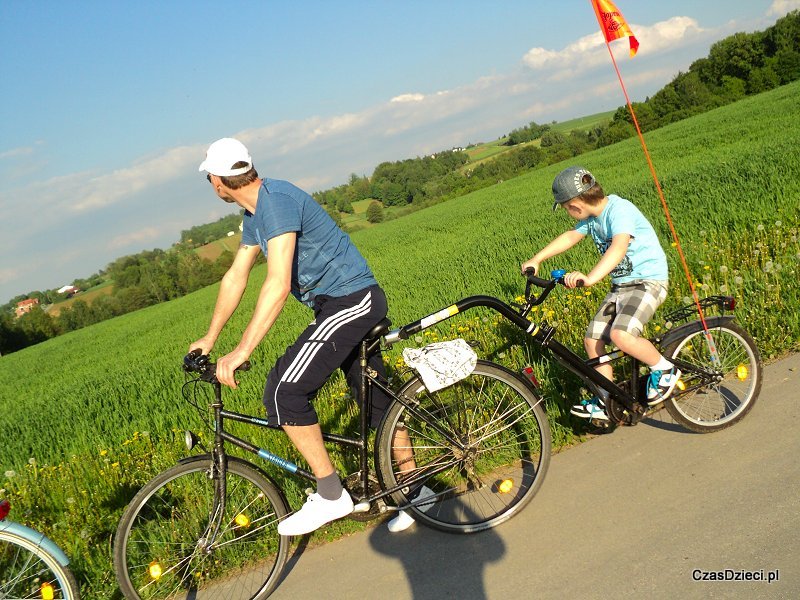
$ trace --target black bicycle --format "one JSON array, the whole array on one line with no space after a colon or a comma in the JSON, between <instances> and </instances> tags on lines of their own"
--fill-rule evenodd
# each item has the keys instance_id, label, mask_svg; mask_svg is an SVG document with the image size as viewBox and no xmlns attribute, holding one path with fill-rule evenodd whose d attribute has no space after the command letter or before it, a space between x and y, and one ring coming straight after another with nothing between
<instances>
[{"instance_id":1,"label":"black bicycle","mask_svg":"<svg viewBox=\"0 0 800 600\"><path fill-rule=\"evenodd\" d=\"M369 519L391 511L409 510L417 521L449 532L472 533L498 525L520 511L533 497L544 480L551 453L550 430L535 377L528 368L525 376L480 359L471 375L446 388L430 393L417 375L395 390L366 365L371 355L459 313L481 306L495 310L523 331L550 356L583 380L590 389L602 388L611 395L606 405L613 423L635 425L649 412L638 362L628 357L628 375L617 385L592 368L603 361L620 361L627 356L618 350L588 362L554 339L555 329L546 323L536 324L527 318L534 306L541 304L563 279L564 271L553 271L550 281L528 273L524 304L512 306L490 296L472 296L394 331L387 320L375 327L360 345L360 436L350 437L326 433L323 439L356 450L360 469L346 478L345 485L356 503L352 518ZM289 540L277 534L277 522L289 514L285 496L274 480L256 465L227 454L225 444L230 443L311 482L314 476L291 462L229 433L224 426L226 419L266 428L266 420L226 410L212 364L206 356L191 354L184 358L184 369L198 376L186 385L204 382L213 385L214 447L210 453L185 459L147 483L126 508L114 542L114 565L120 587L127 598L266 598L278 583L287 555ZM672 416L691 430L706 432L727 427L742 418L753 406L761 387L761 361L753 339L724 312L734 310L734 298L716 296L700 301L704 310L718 308L723 314L671 328L665 336L653 340L683 372L679 387L665 403ZM394 399L379 427L374 445L374 475L371 469L368 429L370 393L377 386ZM667 315L671 324L689 319L697 313L689 307ZM409 502L423 485L432 490L434 495ZM194 447L194 436L187 433L187 446Z\"/></svg>"},{"instance_id":2,"label":"black bicycle","mask_svg":"<svg viewBox=\"0 0 800 600\"><path fill-rule=\"evenodd\" d=\"M415 375L395 390L368 365L369 356L470 307L482 305L496 310L526 331L534 325L498 298L481 296L470 298L394 331L388 319L377 325L360 344L360 432L356 438L324 432L323 439L357 452L359 469L343 480L356 505L351 518L366 520L400 509L410 511L418 522L449 532L472 533L494 527L518 513L537 494L547 470L551 452L550 428L540 395L530 380L498 364L479 359L470 375L447 387L430 393L421 378ZM184 358L184 370L197 376L185 385L185 396L202 414L208 410L191 391L200 382L213 386L212 416L214 443L210 453L184 459L143 486L125 510L114 542L114 566L120 588L127 598L265 598L279 582L291 540L276 533L278 521L290 514L284 494L273 478L256 465L228 454L226 444L233 444L290 473L314 482L314 475L286 459L231 434L224 425L230 420L267 428L266 419L225 410L221 385L215 378L215 366L208 357L193 352ZM369 398L376 387L393 399L378 428L372 451L369 442ZM424 484L433 494L410 501ZM187 432L187 447L195 446L196 436Z\"/></svg>"},{"instance_id":3,"label":"black bicycle","mask_svg":"<svg viewBox=\"0 0 800 600\"><path fill-rule=\"evenodd\" d=\"M694 432L708 433L726 428L741 420L752 408L760 394L763 365L756 343L745 329L735 321L732 314L737 300L730 296L712 296L699 300L698 305L690 305L671 312L664 317L663 335L649 339L682 373L675 390L662 404L677 423ZM637 360L618 349L590 360L583 359L553 338L554 328L543 324L532 336L558 362L576 375L595 393L600 389L606 391L610 397L606 404L606 411L611 422L616 425L635 425L648 415L660 409L662 405L648 406L646 391L647 377L643 376L646 367ZM552 271L550 280L541 279L526 271L529 283L544 288L543 296L564 280L565 270ZM610 362L623 374L616 385L596 371L595 366ZM520 314L527 315L532 305L528 302Z\"/></svg>"}]
</instances>

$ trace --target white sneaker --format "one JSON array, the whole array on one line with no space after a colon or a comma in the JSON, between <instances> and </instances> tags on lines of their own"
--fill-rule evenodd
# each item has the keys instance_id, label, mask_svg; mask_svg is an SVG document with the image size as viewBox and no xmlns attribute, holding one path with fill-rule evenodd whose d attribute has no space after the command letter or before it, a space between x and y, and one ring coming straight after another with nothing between
<instances>
[{"instance_id":1,"label":"white sneaker","mask_svg":"<svg viewBox=\"0 0 800 600\"><path fill-rule=\"evenodd\" d=\"M649 377L647 387L647 397L649 406L654 406L667 399L673 392L682 374L681 370L674 366L671 369L663 371L657 370L652 370Z\"/></svg>"},{"instance_id":2,"label":"white sneaker","mask_svg":"<svg viewBox=\"0 0 800 600\"><path fill-rule=\"evenodd\" d=\"M278 533L285 536L302 535L313 531L325 524L348 515L353 511L354 505L348 491L343 489L340 498L336 500L326 500L317 493L311 494L302 508L298 511L278 524Z\"/></svg>"},{"instance_id":3,"label":"white sneaker","mask_svg":"<svg viewBox=\"0 0 800 600\"><path fill-rule=\"evenodd\" d=\"M414 524L415 520L407 510L400 510L397 516L390 520L387 525L388 530L393 533L403 531ZM434 491L423 485L417 497L413 502L418 502L434 495ZM434 502L414 505L421 511L426 512L433 506Z\"/></svg>"},{"instance_id":4,"label":"white sneaker","mask_svg":"<svg viewBox=\"0 0 800 600\"><path fill-rule=\"evenodd\" d=\"M596 396L588 400L583 400L578 404L572 406L570 413L581 418L587 418L598 421L608 421L609 419L605 411L605 405L602 399Z\"/></svg>"}]
</instances>

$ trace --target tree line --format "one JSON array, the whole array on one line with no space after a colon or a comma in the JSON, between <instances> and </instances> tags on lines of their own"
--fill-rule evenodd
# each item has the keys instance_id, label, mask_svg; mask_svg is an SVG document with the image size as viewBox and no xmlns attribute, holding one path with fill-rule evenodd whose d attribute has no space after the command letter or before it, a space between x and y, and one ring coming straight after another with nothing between
<instances>
[{"instance_id":1,"label":"tree line","mask_svg":"<svg viewBox=\"0 0 800 600\"><path fill-rule=\"evenodd\" d=\"M241 211L223 217L212 223L195 226L181 232L179 243L188 248L196 248L222 238L232 231L239 231L239 227L242 221L242 216Z\"/></svg>"},{"instance_id":2,"label":"tree line","mask_svg":"<svg viewBox=\"0 0 800 600\"><path fill-rule=\"evenodd\" d=\"M86 281L105 280L113 282L113 292L108 295L98 295L90 303L78 298L70 306L61 308L55 317L45 311L43 306L50 297L47 293L32 294L27 297L38 297L42 303L18 318L9 310L3 310L0 314L0 354L6 354L80 328L155 304L176 298L217 282L232 263L233 253L225 250L214 262L202 258L193 250L177 246L167 251L158 249L120 258L109 264L107 269Z\"/></svg>"},{"instance_id":3,"label":"tree line","mask_svg":"<svg viewBox=\"0 0 800 600\"><path fill-rule=\"evenodd\" d=\"M516 146L537 139L540 145L521 146L470 169L464 167L469 159L464 151L445 151L429 156L378 164L371 177L351 175L348 183L313 195L337 219L337 213L353 213L351 202L371 198L385 207L404 207L414 210L497 183L531 169L555 163L626 139L636 134L628 106L620 106L608 124L584 132L578 130L565 134L552 130L551 126L531 122L506 134L505 146ZM650 98L633 104L641 128L647 131L779 86L800 79L800 11L794 10L763 31L752 33L737 33L713 44L707 57L695 61L686 73L679 73L671 82ZM408 211L392 212L392 218Z\"/></svg>"},{"instance_id":4,"label":"tree line","mask_svg":"<svg viewBox=\"0 0 800 600\"><path fill-rule=\"evenodd\" d=\"M312 195L341 225L341 215L354 212L351 203L372 198L367 217L374 223L389 217L382 207L402 208L391 213L391 218L509 179L532 169L552 164L634 136L635 132L628 106L621 106L607 125L564 134L534 122L510 132L504 144L517 147L470 169L467 154L461 150L446 150L432 155L378 164L371 177L352 174L346 183ZM115 260L107 269L87 279L73 281L73 285L85 290L106 279L114 282L114 293L87 303L79 300L52 318L39 307L16 320L12 311L18 301L36 297L44 305L60 300L57 289L18 296L2 307L0 314L0 353L6 353L123 313L171 299L218 281L232 261L232 253L226 252L213 263L202 259L190 249L217 239L238 228L242 216L235 213L212 223L183 230L180 242L169 251L153 250ZM736 33L711 46L708 56L692 63L687 72L681 73L650 98L633 104L641 128L647 131L800 79L800 11L792 11L763 32ZM539 145L521 144L538 139Z\"/></svg>"}]
</instances>

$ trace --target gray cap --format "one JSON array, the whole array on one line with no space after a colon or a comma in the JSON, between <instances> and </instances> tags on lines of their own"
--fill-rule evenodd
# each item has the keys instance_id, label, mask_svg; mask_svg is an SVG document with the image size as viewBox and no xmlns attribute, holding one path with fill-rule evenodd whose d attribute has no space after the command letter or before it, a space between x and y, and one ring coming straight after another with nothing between
<instances>
[{"instance_id":1,"label":"gray cap","mask_svg":"<svg viewBox=\"0 0 800 600\"><path fill-rule=\"evenodd\" d=\"M565 169L556 176L553 182L552 188L554 200L553 211L560 205L582 194L592 188L596 183L594 176L587 170L581 167L573 166ZM588 175L588 179L585 183L583 180Z\"/></svg>"}]
</instances>

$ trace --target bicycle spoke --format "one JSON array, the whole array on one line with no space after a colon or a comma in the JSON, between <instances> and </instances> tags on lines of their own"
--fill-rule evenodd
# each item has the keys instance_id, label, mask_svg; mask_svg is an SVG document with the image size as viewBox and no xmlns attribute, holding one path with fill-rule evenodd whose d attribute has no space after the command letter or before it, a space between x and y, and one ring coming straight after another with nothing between
<instances>
[{"instance_id":1,"label":"bicycle spoke","mask_svg":"<svg viewBox=\"0 0 800 600\"><path fill-rule=\"evenodd\" d=\"M286 555L286 543L276 531L278 521L286 511L283 502L269 492L270 484L251 468L229 459L224 502L214 501L217 488L214 479L208 476L208 461L199 461L176 466L155 480L140 493L141 499L132 502L133 512L123 517L118 535L125 539L124 544L115 546L115 565L123 575L119 582L125 591L129 585L141 598L154 599L170 598L231 599L250 598L266 586L274 586Z\"/></svg>"},{"instance_id":2,"label":"bicycle spoke","mask_svg":"<svg viewBox=\"0 0 800 600\"><path fill-rule=\"evenodd\" d=\"M707 344L701 338L705 334L699 330L675 342L668 352L673 356L712 372L708 375L693 375L688 368L682 378L685 390L676 392L666 403L669 412L679 422L693 431L705 432L729 426L744 416L749 410L758 394L761 384L760 364L757 348L747 333L734 323L728 322L710 330L719 361L714 365ZM712 373L718 373L721 379L717 380Z\"/></svg>"},{"instance_id":3,"label":"bicycle spoke","mask_svg":"<svg viewBox=\"0 0 800 600\"><path fill-rule=\"evenodd\" d=\"M393 485L405 481L420 482L407 493L413 493L423 485L433 493L433 500L410 506L416 517L432 525L451 531L470 532L492 526L508 518L526 503L538 489L549 459L549 428L539 401L520 380L500 367L479 361L473 374L433 394L411 382L402 392L409 398L411 389L417 391L417 404L407 408L398 403L393 406L380 433L382 453L380 464L384 480ZM405 506L408 502L402 491L395 494L397 504Z\"/></svg>"}]
</instances>

